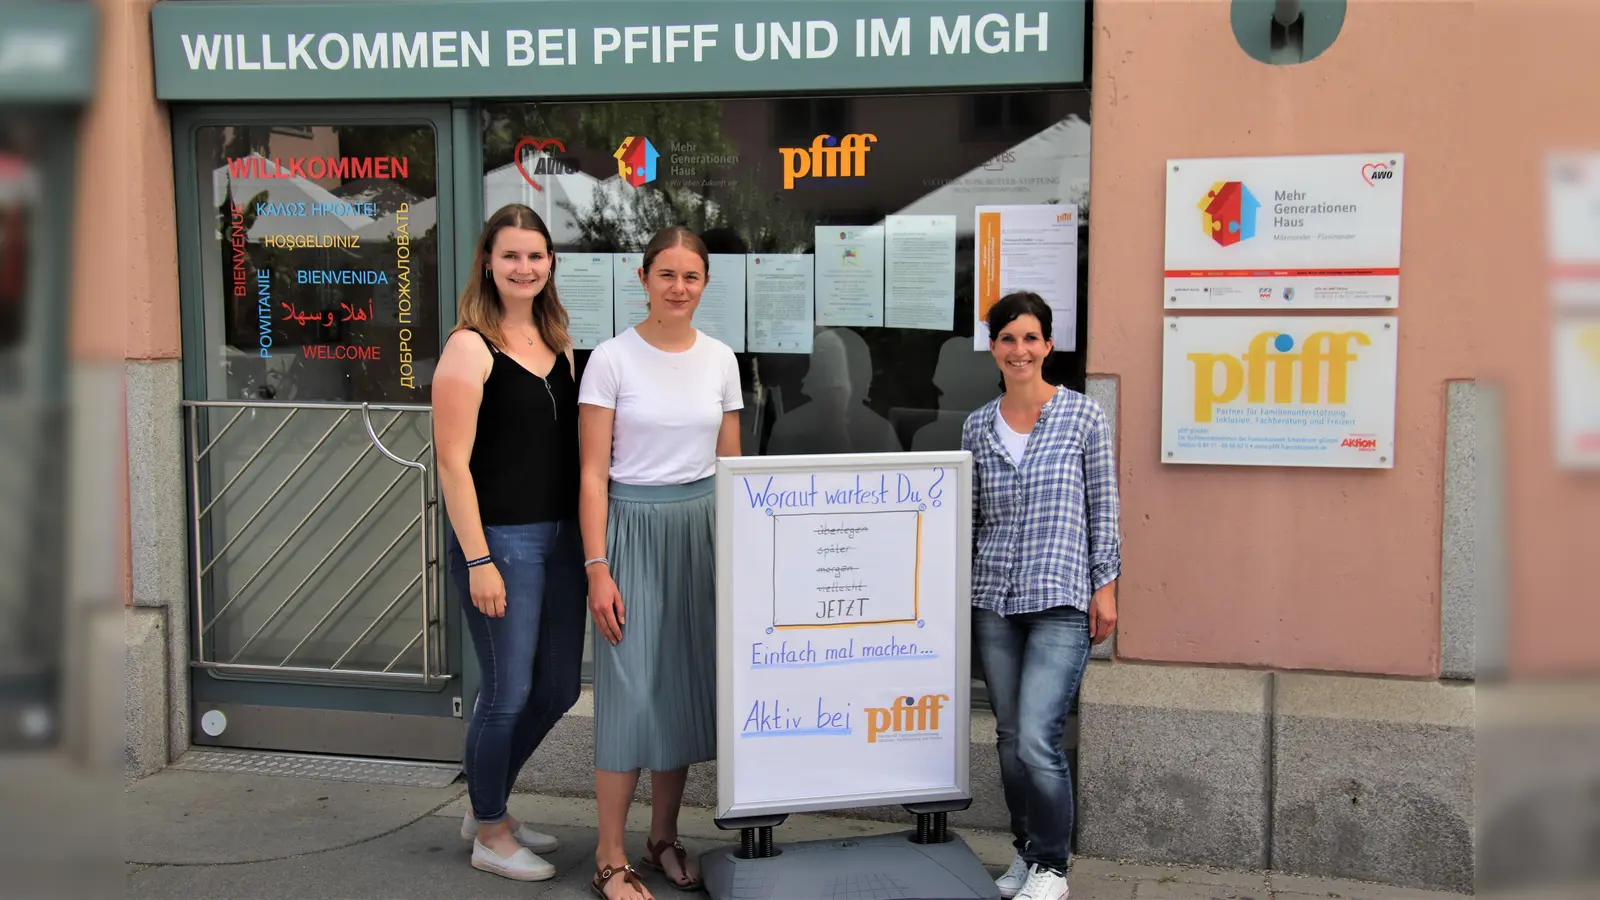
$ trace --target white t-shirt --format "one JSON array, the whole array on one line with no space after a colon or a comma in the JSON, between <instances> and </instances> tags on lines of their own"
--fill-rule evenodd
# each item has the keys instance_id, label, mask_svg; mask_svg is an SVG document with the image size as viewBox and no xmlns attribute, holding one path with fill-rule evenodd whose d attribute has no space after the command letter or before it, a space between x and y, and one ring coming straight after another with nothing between
<instances>
[{"instance_id":1,"label":"white t-shirt","mask_svg":"<svg viewBox=\"0 0 1600 900\"><path fill-rule=\"evenodd\" d=\"M1025 449L1029 434L1016 432L1010 427L997 406L994 416L996 427L996 432L1003 446L1015 465L1020 465Z\"/></svg>"},{"instance_id":2,"label":"white t-shirt","mask_svg":"<svg viewBox=\"0 0 1600 900\"><path fill-rule=\"evenodd\" d=\"M611 480L634 485L685 484L714 475L717 438L725 412L743 409L743 400L736 357L728 345L696 329L694 344L687 350L675 353L656 349L631 328L599 345L591 354L580 385L579 402L614 409Z\"/></svg>"}]
</instances>

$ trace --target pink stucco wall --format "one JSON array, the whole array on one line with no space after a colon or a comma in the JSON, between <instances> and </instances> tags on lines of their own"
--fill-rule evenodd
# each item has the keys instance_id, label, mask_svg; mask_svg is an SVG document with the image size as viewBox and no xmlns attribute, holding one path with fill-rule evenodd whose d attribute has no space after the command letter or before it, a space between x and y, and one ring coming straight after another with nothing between
<instances>
[{"instance_id":1,"label":"pink stucco wall","mask_svg":"<svg viewBox=\"0 0 1600 900\"><path fill-rule=\"evenodd\" d=\"M97 92L85 122L79 181L80 198L77 254L80 270L116 272L113 285L100 278L80 279L78 303L92 304L108 293L115 297L127 329L118 332L128 360L177 359L180 347L177 261L170 130L165 107L156 101L150 33L150 10L155 0L98 0L101 40ZM116 241L106 241L107 233L116 233ZM109 208L104 199L113 198L116 204Z\"/></svg>"},{"instance_id":2,"label":"pink stucco wall","mask_svg":"<svg viewBox=\"0 0 1600 900\"><path fill-rule=\"evenodd\" d=\"M99 39L95 95L81 119L77 170L71 306L71 351L76 364L121 366L125 362L177 359L180 353L178 283L170 132L165 108L155 100L153 59L150 48L150 10L155 0L96 0ZM132 604L126 433L119 429L124 447L118 458L119 576L124 604Z\"/></svg>"},{"instance_id":3,"label":"pink stucco wall","mask_svg":"<svg viewBox=\"0 0 1600 900\"><path fill-rule=\"evenodd\" d=\"M1437 675L1440 655L1440 581L1446 381L1473 375L1472 333L1457 304L1471 288L1460 258L1471 165L1462 151L1469 131L1467 77L1473 24L1470 4L1351 2L1342 33L1328 53L1299 67L1270 67L1248 58L1232 35L1227 0L1147 3L1097 2L1094 20L1092 226L1090 253L1090 372L1118 376L1125 553L1117 652L1127 659L1426 676ZM1160 461L1164 161L1169 158L1388 151L1407 154L1395 468L1381 471L1161 465Z\"/></svg>"},{"instance_id":4,"label":"pink stucco wall","mask_svg":"<svg viewBox=\"0 0 1600 900\"><path fill-rule=\"evenodd\" d=\"M1478 318L1486 376L1505 387L1506 509L1503 525L1507 538L1507 658L1511 673L1522 677L1600 675L1600 472L1563 471L1554 464L1550 404L1553 389L1548 361L1553 309L1546 292L1549 233L1545 217L1545 161L1549 151L1600 153L1600 57L1594 53L1594 36L1600 33L1600 4L1584 0L1483 0L1478 11L1482 54L1497 64L1478 73L1473 83L1474 101L1486 115L1475 155L1480 184L1492 187L1496 227L1476 230L1474 266L1483 300ZM1590 222L1600 224L1600 210Z\"/></svg>"}]
</instances>

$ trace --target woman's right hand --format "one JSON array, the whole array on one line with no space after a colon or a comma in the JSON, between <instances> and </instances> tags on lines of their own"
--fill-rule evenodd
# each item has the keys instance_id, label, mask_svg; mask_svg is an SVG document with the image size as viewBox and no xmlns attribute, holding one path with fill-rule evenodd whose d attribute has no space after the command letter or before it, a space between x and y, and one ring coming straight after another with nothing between
<instances>
[{"instance_id":1,"label":"woman's right hand","mask_svg":"<svg viewBox=\"0 0 1600 900\"><path fill-rule=\"evenodd\" d=\"M505 585L494 563L469 568L469 591L471 600L476 608L484 615L490 617L503 617L505 613Z\"/></svg>"},{"instance_id":2,"label":"woman's right hand","mask_svg":"<svg viewBox=\"0 0 1600 900\"><path fill-rule=\"evenodd\" d=\"M622 628L625 623L624 605L615 581L602 563L590 570L588 591L590 612L601 635L613 645L620 643L622 636Z\"/></svg>"}]
</instances>

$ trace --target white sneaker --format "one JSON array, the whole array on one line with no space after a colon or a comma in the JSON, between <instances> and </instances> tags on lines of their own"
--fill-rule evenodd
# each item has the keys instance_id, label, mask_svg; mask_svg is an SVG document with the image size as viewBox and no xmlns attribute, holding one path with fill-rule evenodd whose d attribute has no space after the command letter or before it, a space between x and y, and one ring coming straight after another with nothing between
<instances>
[{"instance_id":1,"label":"white sneaker","mask_svg":"<svg viewBox=\"0 0 1600 900\"><path fill-rule=\"evenodd\" d=\"M1020 893L1016 896L1016 900L1065 900L1070 895L1066 876L1036 865L1030 871L1027 879Z\"/></svg>"},{"instance_id":2,"label":"white sneaker","mask_svg":"<svg viewBox=\"0 0 1600 900\"><path fill-rule=\"evenodd\" d=\"M525 823L519 823L519 827L513 832L512 837L521 845L536 853L549 853L560 847L559 840L553 836L541 833L528 828ZM462 840L476 841L477 835L478 823L470 810L464 816L460 833Z\"/></svg>"},{"instance_id":3,"label":"white sneaker","mask_svg":"<svg viewBox=\"0 0 1600 900\"><path fill-rule=\"evenodd\" d=\"M540 881L552 878L556 871L554 866L525 847L521 847L510 857L502 857L475 838L471 862L472 868L520 881Z\"/></svg>"},{"instance_id":4,"label":"white sneaker","mask_svg":"<svg viewBox=\"0 0 1600 900\"><path fill-rule=\"evenodd\" d=\"M1029 869L1018 852L1014 857L1007 871L995 880L1001 896L1005 900L1011 900L1021 891L1029 876Z\"/></svg>"}]
</instances>

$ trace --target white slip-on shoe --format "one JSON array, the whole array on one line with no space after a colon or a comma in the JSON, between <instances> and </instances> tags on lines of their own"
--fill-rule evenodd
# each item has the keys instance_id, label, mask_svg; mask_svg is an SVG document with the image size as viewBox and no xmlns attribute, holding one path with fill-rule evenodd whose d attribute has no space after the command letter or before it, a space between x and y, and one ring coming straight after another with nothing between
<instances>
[{"instance_id":1,"label":"white slip-on shoe","mask_svg":"<svg viewBox=\"0 0 1600 900\"><path fill-rule=\"evenodd\" d=\"M1065 875L1036 864L1031 869L1021 892L1016 896L1016 900L1066 900L1070 893Z\"/></svg>"},{"instance_id":2,"label":"white slip-on shoe","mask_svg":"<svg viewBox=\"0 0 1600 900\"><path fill-rule=\"evenodd\" d=\"M555 867L525 847L520 847L511 857L502 857L475 839L471 861L472 868L520 881L541 881L551 879L556 873Z\"/></svg>"},{"instance_id":3,"label":"white slip-on shoe","mask_svg":"<svg viewBox=\"0 0 1600 900\"><path fill-rule=\"evenodd\" d=\"M995 880L1001 896L1005 900L1011 900L1021 891L1029 875L1029 869L1018 852L1014 857L1008 870Z\"/></svg>"},{"instance_id":4,"label":"white slip-on shoe","mask_svg":"<svg viewBox=\"0 0 1600 900\"><path fill-rule=\"evenodd\" d=\"M549 853L559 848L560 844L556 837L532 830L524 823L519 823L519 827L512 834L514 840L535 853ZM477 840L478 823L470 810L464 815L460 835L463 840Z\"/></svg>"}]
</instances>

